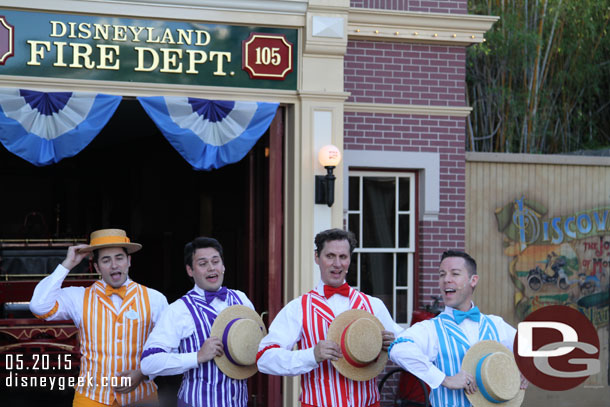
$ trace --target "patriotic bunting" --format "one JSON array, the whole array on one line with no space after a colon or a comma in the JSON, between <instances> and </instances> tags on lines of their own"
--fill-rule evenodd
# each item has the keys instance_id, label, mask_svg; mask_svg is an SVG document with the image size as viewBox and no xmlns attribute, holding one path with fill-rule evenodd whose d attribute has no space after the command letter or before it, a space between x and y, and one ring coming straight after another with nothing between
<instances>
[{"instance_id":1,"label":"patriotic bunting","mask_svg":"<svg viewBox=\"0 0 610 407\"><path fill-rule=\"evenodd\" d=\"M182 97L139 97L138 99L147 113L170 143L195 170L217 169L225 165L240 161L256 143L269 127L278 107L278 103L222 101Z\"/></svg>"},{"instance_id":2,"label":"patriotic bunting","mask_svg":"<svg viewBox=\"0 0 610 407\"><path fill-rule=\"evenodd\" d=\"M37 166L43 166L56 163L65 158L75 156L92 141L112 117L122 98L118 96L78 92L41 92L17 88L11 89L0 89L0 142L11 152Z\"/></svg>"}]
</instances>

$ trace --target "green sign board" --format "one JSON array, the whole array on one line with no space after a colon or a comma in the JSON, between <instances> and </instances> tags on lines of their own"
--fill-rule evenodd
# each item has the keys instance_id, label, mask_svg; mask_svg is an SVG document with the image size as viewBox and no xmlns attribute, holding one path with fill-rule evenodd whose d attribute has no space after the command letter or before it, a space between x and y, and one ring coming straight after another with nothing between
<instances>
[{"instance_id":1,"label":"green sign board","mask_svg":"<svg viewBox=\"0 0 610 407\"><path fill-rule=\"evenodd\" d=\"M0 10L0 75L10 75L132 82L295 90L297 81L297 55L298 33L296 29L289 29L211 24L200 22L187 22L118 18L110 16L94 16Z\"/></svg>"}]
</instances>

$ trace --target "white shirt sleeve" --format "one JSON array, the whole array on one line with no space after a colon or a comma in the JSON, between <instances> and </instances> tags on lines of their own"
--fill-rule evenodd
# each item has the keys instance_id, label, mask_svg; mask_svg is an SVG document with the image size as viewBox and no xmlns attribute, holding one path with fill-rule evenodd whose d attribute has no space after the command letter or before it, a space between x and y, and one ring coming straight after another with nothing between
<instances>
[{"instance_id":1,"label":"white shirt sleeve","mask_svg":"<svg viewBox=\"0 0 610 407\"><path fill-rule=\"evenodd\" d=\"M53 272L38 283L35 288L29 305L31 312L35 315L49 321L71 319L77 327L81 324L85 287L71 287L61 288L63 282L70 270L59 264Z\"/></svg>"},{"instance_id":2,"label":"white shirt sleeve","mask_svg":"<svg viewBox=\"0 0 610 407\"><path fill-rule=\"evenodd\" d=\"M313 348L298 350L292 350L297 342L301 339L303 322L303 318L301 306L301 296L290 302L280 311L271 324L269 328L269 333L262 340L259 346L259 352L270 346L277 345L278 347L267 349L258 360L257 364L260 372L268 374L286 376L295 376L303 374L315 369L318 365L315 359Z\"/></svg>"},{"instance_id":3,"label":"white shirt sleeve","mask_svg":"<svg viewBox=\"0 0 610 407\"><path fill-rule=\"evenodd\" d=\"M434 389L440 386L446 375L432 363L437 358L439 343L434 323L429 319L415 324L406 330L399 336L407 341L405 342L395 343L391 350L390 359L401 367L424 381ZM500 342L512 351L514 338L516 334L516 329L509 325L500 317L493 315L486 315L491 318L498 332ZM467 336L471 345L477 342L479 324L466 318L460 326ZM451 313L451 308L444 311Z\"/></svg>"},{"instance_id":4,"label":"white shirt sleeve","mask_svg":"<svg viewBox=\"0 0 610 407\"><path fill-rule=\"evenodd\" d=\"M192 316L184 302L180 299L165 308L155 325L145 344L141 366L142 372L146 375L156 376L161 375L174 375L181 374L198 366L197 357L197 352L179 353L179 347L182 339L190 337L196 329ZM228 303L216 298L210 304L218 313L228 307ZM233 290L238 296L244 306L254 309L253 304L243 292L237 290ZM196 286L193 288L203 296L203 290Z\"/></svg>"},{"instance_id":5,"label":"white shirt sleeve","mask_svg":"<svg viewBox=\"0 0 610 407\"><path fill-rule=\"evenodd\" d=\"M505 346L512 352L513 350L514 339L516 335L516 329L504 321L501 317L494 315L486 315L491 318L498 331L499 338L501 343Z\"/></svg>"},{"instance_id":6,"label":"white shirt sleeve","mask_svg":"<svg viewBox=\"0 0 610 407\"><path fill-rule=\"evenodd\" d=\"M168 303L167 298L163 294L156 290L148 288L150 304L151 306L151 314L153 325L156 325L160 318L164 310L168 307Z\"/></svg>"},{"instance_id":7,"label":"white shirt sleeve","mask_svg":"<svg viewBox=\"0 0 610 407\"><path fill-rule=\"evenodd\" d=\"M182 300L178 299L164 310L155 325L144 346L144 351L142 355L141 368L143 374L156 376L161 375L174 375L181 374L190 369L197 367L197 352L183 353L179 353L179 346L182 339L191 336L195 329L195 325L190 312Z\"/></svg>"},{"instance_id":8,"label":"white shirt sleeve","mask_svg":"<svg viewBox=\"0 0 610 407\"><path fill-rule=\"evenodd\" d=\"M254 306L247 296L246 295L246 294L238 290L231 290L236 293L242 302L243 305L248 307L256 311Z\"/></svg>"},{"instance_id":9,"label":"white shirt sleeve","mask_svg":"<svg viewBox=\"0 0 610 407\"><path fill-rule=\"evenodd\" d=\"M433 322L428 320L417 323L403 331L398 338L404 338L404 342L395 343L392 347L389 357L395 363L404 369L410 372L425 382L434 389L440 386L446 375L432 363L436 358L438 354L438 341Z\"/></svg>"},{"instance_id":10,"label":"white shirt sleeve","mask_svg":"<svg viewBox=\"0 0 610 407\"><path fill-rule=\"evenodd\" d=\"M368 296L370 300L373 310L374 315L378 318L386 330L392 332L397 338L405 329L399 326L392 318L387 308L381 299L374 297Z\"/></svg>"}]
</instances>

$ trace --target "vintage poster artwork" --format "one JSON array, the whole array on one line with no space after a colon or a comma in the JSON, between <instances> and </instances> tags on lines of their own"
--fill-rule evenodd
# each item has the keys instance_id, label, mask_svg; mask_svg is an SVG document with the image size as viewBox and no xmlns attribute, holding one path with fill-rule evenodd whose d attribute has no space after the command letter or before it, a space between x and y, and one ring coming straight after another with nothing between
<instances>
[{"instance_id":1,"label":"vintage poster artwork","mask_svg":"<svg viewBox=\"0 0 610 407\"><path fill-rule=\"evenodd\" d=\"M516 289L515 306L517 316L521 321L530 313L544 306L553 305L566 305L574 308L586 315L596 328L607 326L609 319L610 228L610 206L592 209L585 209L580 212L549 217L548 210L541 204L522 197L495 210L495 215L499 231L504 234L504 254L510 257L509 272Z\"/></svg>"}]
</instances>

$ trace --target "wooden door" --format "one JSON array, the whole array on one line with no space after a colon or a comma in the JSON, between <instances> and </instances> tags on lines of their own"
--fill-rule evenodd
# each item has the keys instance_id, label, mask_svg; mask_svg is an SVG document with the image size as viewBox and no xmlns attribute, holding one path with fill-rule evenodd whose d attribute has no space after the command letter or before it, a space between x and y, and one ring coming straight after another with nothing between
<instances>
[{"instance_id":1,"label":"wooden door","mask_svg":"<svg viewBox=\"0 0 610 407\"><path fill-rule=\"evenodd\" d=\"M283 187L284 115L285 109L280 106L267 134L264 137L262 146L252 151L249 157L249 199L247 231L248 235L246 252L249 259L248 266L248 294L258 312L263 314L264 321L267 327L282 307L283 241L283 211L284 193ZM249 380L249 391L251 395L249 405L255 407L281 407L281 377L258 373Z\"/></svg>"}]
</instances>

